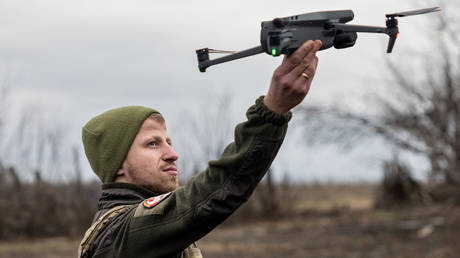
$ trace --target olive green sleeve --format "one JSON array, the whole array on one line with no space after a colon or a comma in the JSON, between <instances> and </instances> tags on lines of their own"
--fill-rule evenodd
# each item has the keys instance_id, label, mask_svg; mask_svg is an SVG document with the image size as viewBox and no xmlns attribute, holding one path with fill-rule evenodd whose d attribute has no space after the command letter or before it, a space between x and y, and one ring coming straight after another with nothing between
<instances>
[{"instance_id":1,"label":"olive green sleeve","mask_svg":"<svg viewBox=\"0 0 460 258\"><path fill-rule=\"evenodd\" d=\"M242 204L246 201L266 172L278 151L286 133L287 127L291 114L281 115L271 111L263 104L261 96L247 112L247 121L236 126L234 143L229 144L218 159L209 162L207 169L188 180L186 184L168 195L164 196L160 203L152 208L145 208L142 203L133 209L119 225L114 232L114 251L121 257L169 257L179 253L189 245L204 236L235 211Z\"/></svg>"}]
</instances>

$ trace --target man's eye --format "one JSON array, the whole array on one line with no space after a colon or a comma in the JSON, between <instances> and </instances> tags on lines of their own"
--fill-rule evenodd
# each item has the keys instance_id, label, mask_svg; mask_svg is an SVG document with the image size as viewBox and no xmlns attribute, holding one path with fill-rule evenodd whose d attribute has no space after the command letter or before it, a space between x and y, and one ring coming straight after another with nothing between
<instances>
[{"instance_id":1,"label":"man's eye","mask_svg":"<svg viewBox=\"0 0 460 258\"><path fill-rule=\"evenodd\" d=\"M155 147L156 146L156 142L155 141L151 141L153 142L148 143L148 147L149 146Z\"/></svg>"}]
</instances>

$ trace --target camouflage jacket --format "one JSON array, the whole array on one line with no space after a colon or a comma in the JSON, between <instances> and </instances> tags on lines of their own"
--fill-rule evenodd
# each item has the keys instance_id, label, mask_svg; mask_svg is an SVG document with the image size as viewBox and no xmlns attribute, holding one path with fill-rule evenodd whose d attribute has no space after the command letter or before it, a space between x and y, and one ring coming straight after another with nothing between
<instances>
[{"instance_id":1,"label":"camouflage jacket","mask_svg":"<svg viewBox=\"0 0 460 258\"><path fill-rule=\"evenodd\" d=\"M236 126L234 142L228 145L218 159L209 162L207 169L188 180L185 185L168 194L158 195L143 188L131 184L119 183L106 184L102 186L103 190L99 205L99 210L95 217L95 221L111 208L122 205L126 205L98 232L89 249L88 257L134 257L138 258L147 257L184 257L184 250L189 246L212 230L229 216L242 204L246 201L268 169L278 151L286 133L287 127L291 114L283 115L277 114L269 110L263 103L261 97L248 109L247 115L248 120Z\"/></svg>"}]
</instances>

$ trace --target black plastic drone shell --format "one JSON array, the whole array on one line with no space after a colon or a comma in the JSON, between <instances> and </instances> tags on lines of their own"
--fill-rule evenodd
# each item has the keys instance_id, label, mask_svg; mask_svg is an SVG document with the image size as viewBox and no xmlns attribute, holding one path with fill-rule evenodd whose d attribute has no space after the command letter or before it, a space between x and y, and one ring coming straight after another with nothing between
<instances>
[{"instance_id":1,"label":"black plastic drone shell","mask_svg":"<svg viewBox=\"0 0 460 258\"><path fill-rule=\"evenodd\" d=\"M278 56L282 54L290 54L302 45L306 40L322 40L322 45L321 50L329 48L333 46L336 30L329 25L335 23L345 23L353 20L354 14L352 10L339 10L335 11L329 11L308 13L280 18L276 18L271 21L265 21L261 23L261 34L260 38L262 47L265 53L275 56Z\"/></svg>"}]
</instances>

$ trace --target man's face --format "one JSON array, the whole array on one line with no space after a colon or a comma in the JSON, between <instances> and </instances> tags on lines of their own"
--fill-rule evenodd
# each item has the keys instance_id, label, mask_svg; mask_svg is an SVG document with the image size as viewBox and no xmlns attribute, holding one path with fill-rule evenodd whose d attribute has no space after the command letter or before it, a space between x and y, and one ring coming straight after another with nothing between
<instances>
[{"instance_id":1,"label":"man's face","mask_svg":"<svg viewBox=\"0 0 460 258\"><path fill-rule=\"evenodd\" d=\"M129 182L149 189L158 194L166 193L175 190L178 186L178 172L175 162L178 158L177 153L172 149L170 140L166 132L166 125L150 117L145 120L140 129L132 144L122 167L117 174L121 180L116 180L120 182Z\"/></svg>"}]
</instances>

